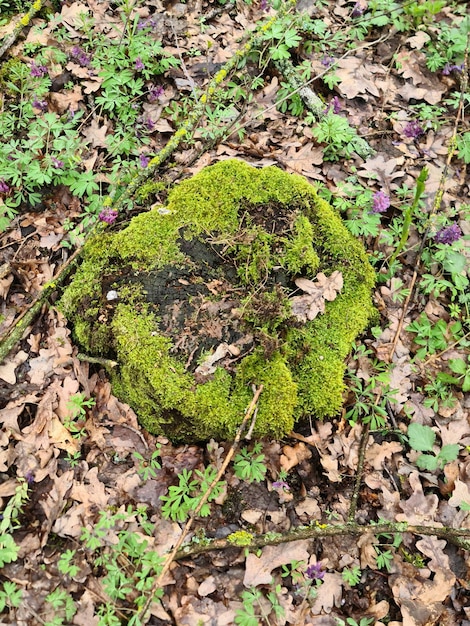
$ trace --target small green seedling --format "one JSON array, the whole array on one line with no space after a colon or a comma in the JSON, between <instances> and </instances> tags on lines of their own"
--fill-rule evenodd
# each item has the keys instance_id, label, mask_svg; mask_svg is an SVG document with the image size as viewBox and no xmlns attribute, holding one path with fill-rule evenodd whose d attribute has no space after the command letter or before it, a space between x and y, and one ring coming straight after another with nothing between
<instances>
[{"instance_id":1,"label":"small green seedling","mask_svg":"<svg viewBox=\"0 0 470 626\"><path fill-rule=\"evenodd\" d=\"M369 626L374 623L374 619L372 618L361 618L360 622L357 622L355 619L351 618L347 618L346 621L336 618L337 622L337 626Z\"/></svg>"},{"instance_id":2,"label":"small green seedling","mask_svg":"<svg viewBox=\"0 0 470 626\"><path fill-rule=\"evenodd\" d=\"M134 452L133 456L139 463L137 469L139 476L145 481L151 478L155 478L157 475L157 470L161 469L161 465L159 461L160 455L160 449L161 445L157 443L156 449L152 454L149 459L143 458L145 457L138 452Z\"/></svg>"},{"instance_id":3,"label":"small green seedling","mask_svg":"<svg viewBox=\"0 0 470 626\"><path fill-rule=\"evenodd\" d=\"M453 359L449 359L449 367L454 373L458 375L457 377L452 377L452 383L461 386L463 392L467 392L470 391L470 356L467 357L467 363L463 358Z\"/></svg>"},{"instance_id":4,"label":"small green seedling","mask_svg":"<svg viewBox=\"0 0 470 626\"><path fill-rule=\"evenodd\" d=\"M234 468L235 474L239 479L248 481L250 483L263 481L265 477L267 469L264 463L265 459L265 455L260 453L262 446L260 443L254 445L252 452L246 448L242 448L240 452L235 456L234 463Z\"/></svg>"},{"instance_id":5,"label":"small green seedling","mask_svg":"<svg viewBox=\"0 0 470 626\"><path fill-rule=\"evenodd\" d=\"M433 450L435 443L436 435L432 428L428 426L415 423L411 423L408 427L408 439L410 447L417 451L424 452L417 458L416 463L419 468L423 470L434 471L439 468L440 470L448 463L457 459L460 449L458 444L447 444L442 447L437 454Z\"/></svg>"},{"instance_id":6,"label":"small green seedling","mask_svg":"<svg viewBox=\"0 0 470 626\"><path fill-rule=\"evenodd\" d=\"M361 568L356 565L354 567L348 568L343 569L342 573L342 577L345 582L351 587L353 587L359 584L362 574Z\"/></svg>"},{"instance_id":7,"label":"small green seedling","mask_svg":"<svg viewBox=\"0 0 470 626\"><path fill-rule=\"evenodd\" d=\"M199 470L194 471L185 469L178 475L179 485L170 486L168 490L168 495L159 497L163 503L162 510L162 514L165 519L171 519L174 521L186 521L192 511L194 511L216 476L217 470L212 466L207 466L203 471ZM212 489L207 501L202 507L198 514L202 517L207 517L210 513L210 507L208 503L218 497L221 493L225 485L224 481L219 481Z\"/></svg>"}]
</instances>

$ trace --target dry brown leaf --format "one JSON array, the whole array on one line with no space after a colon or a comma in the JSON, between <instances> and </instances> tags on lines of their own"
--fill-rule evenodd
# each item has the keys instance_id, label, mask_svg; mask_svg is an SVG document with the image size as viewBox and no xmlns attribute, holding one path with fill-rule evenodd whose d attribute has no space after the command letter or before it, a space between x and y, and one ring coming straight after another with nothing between
<instances>
[{"instance_id":1,"label":"dry brown leaf","mask_svg":"<svg viewBox=\"0 0 470 626\"><path fill-rule=\"evenodd\" d=\"M379 470L383 468L384 462L386 459L390 459L393 455L402 451L403 449L402 445L396 441L392 441L388 442L384 442L380 444L375 443L368 447L366 451L366 460L375 470Z\"/></svg>"},{"instance_id":2,"label":"dry brown leaf","mask_svg":"<svg viewBox=\"0 0 470 626\"><path fill-rule=\"evenodd\" d=\"M308 562L310 556L308 550L310 543L308 540L302 540L273 546L267 546L263 548L260 558L253 553L249 553L246 559L246 568L243 583L246 587L255 586L263 584L270 584L272 580L272 576L271 572L282 565L290 563L294 560Z\"/></svg>"},{"instance_id":3,"label":"dry brown leaf","mask_svg":"<svg viewBox=\"0 0 470 626\"><path fill-rule=\"evenodd\" d=\"M312 453L304 443L300 442L291 447L287 445L282 448L283 453L280 458L280 463L281 467L284 471L288 472L294 467L303 461L307 459L311 458Z\"/></svg>"},{"instance_id":4,"label":"dry brown leaf","mask_svg":"<svg viewBox=\"0 0 470 626\"><path fill-rule=\"evenodd\" d=\"M337 88L342 96L348 99L353 99L360 95L366 99L369 97L365 94L371 94L377 97L381 95L376 83L377 78L382 79L386 76L387 70L379 64L371 64L366 62L358 56L354 57L350 56L337 61L335 69L335 73L341 80Z\"/></svg>"},{"instance_id":5,"label":"dry brown leaf","mask_svg":"<svg viewBox=\"0 0 470 626\"><path fill-rule=\"evenodd\" d=\"M433 523L441 525L435 521L435 516L439 504L439 500L438 496L434 494L424 495L423 488L421 482L420 477L418 472L412 472L408 479L411 487L412 495L405 501L401 500L399 505L404 514L396 514L396 521L405 521L409 524L414 524L419 525Z\"/></svg>"},{"instance_id":6,"label":"dry brown leaf","mask_svg":"<svg viewBox=\"0 0 470 626\"><path fill-rule=\"evenodd\" d=\"M93 147L106 147L106 137L108 129L108 125L104 124L100 125L99 121L97 119L93 119L90 125L84 128L82 132L83 136L85 139L85 143L89 144Z\"/></svg>"},{"instance_id":7,"label":"dry brown leaf","mask_svg":"<svg viewBox=\"0 0 470 626\"><path fill-rule=\"evenodd\" d=\"M459 507L463 503L470 505L470 490L468 484L459 479L455 480L455 487L453 491L452 495L448 502L450 506L455 507Z\"/></svg>"},{"instance_id":8,"label":"dry brown leaf","mask_svg":"<svg viewBox=\"0 0 470 626\"><path fill-rule=\"evenodd\" d=\"M336 270L328 277L321 272L316 277L316 283L306 278L297 278L294 283L303 291L308 295L297 296L291 297L292 314L298 320L305 323L316 318L319 313L324 313L325 309L325 301L333 301L341 290L343 286L343 278L341 272Z\"/></svg>"},{"instance_id":9,"label":"dry brown leaf","mask_svg":"<svg viewBox=\"0 0 470 626\"><path fill-rule=\"evenodd\" d=\"M312 614L317 615L323 611L329 613L332 611L333 607L341 607L343 580L341 574L337 573L333 573L325 572L322 584L317 589L317 595L312 606Z\"/></svg>"},{"instance_id":10,"label":"dry brown leaf","mask_svg":"<svg viewBox=\"0 0 470 626\"><path fill-rule=\"evenodd\" d=\"M80 85L75 85L73 89L64 93L56 92L51 92L49 97L52 106L54 110L61 114L65 113L67 110L74 111L78 111L78 103L83 100L83 96Z\"/></svg>"},{"instance_id":11,"label":"dry brown leaf","mask_svg":"<svg viewBox=\"0 0 470 626\"><path fill-rule=\"evenodd\" d=\"M4 365L0 365L0 378L6 382L12 385L16 384L16 369L23 363L27 360L28 354L24 351L20 349L14 356L11 360L7 360Z\"/></svg>"}]
</instances>

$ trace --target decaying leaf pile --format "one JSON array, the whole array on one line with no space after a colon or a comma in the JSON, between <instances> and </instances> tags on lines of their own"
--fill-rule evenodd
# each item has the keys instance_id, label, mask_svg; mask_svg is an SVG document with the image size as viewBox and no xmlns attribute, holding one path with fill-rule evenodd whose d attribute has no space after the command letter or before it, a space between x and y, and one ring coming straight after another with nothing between
<instances>
[{"instance_id":1,"label":"decaying leaf pile","mask_svg":"<svg viewBox=\"0 0 470 626\"><path fill-rule=\"evenodd\" d=\"M80 359L67 322L50 301L0 367L0 497L4 511L22 483L27 485L28 498L15 516L13 536L20 552L0 570L0 583L13 582L22 593L21 602L12 607L0 592L0 623L31 626L48 623L94 626L107 623L98 611L109 604L103 567L83 544L84 533L93 533L103 515L122 513L120 525L102 529L100 540L103 553L112 553L123 529L143 537L143 518L155 525L146 539L148 549L165 555L181 535L181 524L163 518L161 499L183 471L220 466L232 442L211 442L206 446L174 446L165 438L155 438L141 428L134 411L114 397L104 365ZM254 534L286 533L301 525L345 523L350 517L358 467L363 469L353 518L362 525L381 520L427 526L470 529L470 399L457 387L453 405L425 403L425 385L454 358L468 358L468 343L450 340L443 350L416 361L416 335L405 328L425 311L431 323L449 322L449 293L419 293L407 303L396 295L411 284L421 235L414 223L398 274L376 288L375 299L380 317L374 330L364 337L348 363L350 392L345 394L343 412L328 422L312 420L283 441L262 441L266 480L249 484L227 470L223 492L211 506L211 516L195 520L190 539L222 538L241 530ZM162 174L187 177L220 160L238 157L258 166L273 165L302 175L345 201L351 181L393 197L392 208L400 215L399 189L412 190L423 165L429 170L423 211L430 213L444 173L443 208L460 206L469 193L467 166L461 159L445 165L457 111L443 102L460 88L459 75L427 70L422 50L426 34L419 29L405 32L377 27L372 37L350 50L344 41L338 47L335 73L339 80L330 89L318 81L312 84L329 107L334 96L342 114L375 151L371 156L325 160L325 144L314 139L314 125L276 106L276 95L285 78L273 66L263 67L264 85L239 113L247 134L213 141L207 151L207 119L195 130L193 143L183 144ZM262 591L253 623L335 626L339 620L368 618L377 626L470 625L470 555L467 542L405 532L398 548L393 537L364 532L358 537L345 534L281 543L246 552L237 546L174 561L164 581L161 602L151 603L148 624L219 625L237 623L244 591L254 588ZM182 61L164 75L164 96L146 108L153 125L146 154L158 154L178 128L167 106L203 87L226 60L234 55L245 32L273 10L264 2L228 4L221 10L214 2L163 3L153 0L131 14L145 20L153 16L163 46ZM4 334L69 260L68 225L79 222L85 206L63 186L48 191L40 212L25 209L1 236L1 330ZM90 172L98 159L106 158L106 137L115 131L104 113L92 103L102 79L71 60L54 71L72 73L74 87L49 93L47 106L63 115L81 108L86 112L79 134L88 151L84 166ZM47 24L41 13L27 34L14 45L13 54L28 56L28 42L60 47L53 22L78 38L77 21L83 10L94 18L92 32L105 36L120 25L109 2L84 1L64 4ZM387 428L368 432L360 420L351 424L345 417L347 410L365 399L353 390L373 383L370 403L379 403L383 390L372 360L390 366L389 389L396 390L386 406ZM314 319L341 289L342 275L318 275L315 282L299 277L292 307L299 321ZM421 452L410 447L405 436L410 421L433 428L440 445L458 444L459 457L429 472L416 463ZM293 575L280 576L294 562L302 562L300 569L320 565L322 579L313 602L307 603ZM314 5L319 18L332 29L341 30L350 18L355 4L344 0ZM418 104L444 106L440 118L424 124L419 138L403 133ZM46 599L58 589L71 596L76 609L70 618ZM74 423L80 436L70 426L70 400L78 395L94 401ZM302 50L297 61L309 61L313 73L322 74L327 63L321 54ZM364 238L371 255L380 248L386 259L394 250L373 234ZM143 478L142 459L148 463L158 443L161 470ZM128 621L132 590L114 603L123 624ZM74 549L76 569L66 575L58 569L62 554ZM281 612L263 619L272 609L266 595L275 588ZM359 584L350 585L342 572L358 567L361 571ZM198 366L210 372L222 354L215 352ZM453 2L436 19L451 20ZM470 235L469 223L460 218L460 229ZM0 558L10 549L0 538ZM391 227L392 215L387 213L382 227ZM124 552L119 567L130 571ZM376 557L388 552L382 568ZM365 12L367 2L356 3ZM468 336L468 318L462 332Z\"/></svg>"}]
</instances>

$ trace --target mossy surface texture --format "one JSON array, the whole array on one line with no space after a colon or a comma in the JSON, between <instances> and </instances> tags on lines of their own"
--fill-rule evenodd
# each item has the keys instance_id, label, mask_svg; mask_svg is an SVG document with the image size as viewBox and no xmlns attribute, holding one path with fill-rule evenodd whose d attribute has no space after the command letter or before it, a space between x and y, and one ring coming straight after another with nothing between
<instances>
[{"instance_id":1,"label":"mossy surface texture","mask_svg":"<svg viewBox=\"0 0 470 626\"><path fill-rule=\"evenodd\" d=\"M114 392L134 408L143 426L153 433L162 433L177 441L233 437L253 394L253 387L263 384L254 431L257 436L279 437L291 431L296 421L305 417L322 418L334 415L342 405L344 361L355 338L365 329L373 313L371 298L374 275L362 244L350 235L335 210L317 196L311 185L301 176L287 174L275 167L256 169L239 160L227 160L206 168L171 191L166 204L134 218L126 229L114 234L100 234L86 245L83 262L59 305L73 324L76 340L89 354L112 357L120 363L112 378ZM334 300L326 303L326 311L311 321L300 321L291 311L292 296L299 293L294 281L300 277L314 280L320 271L329 277L335 270L342 273L344 287Z\"/></svg>"}]
</instances>

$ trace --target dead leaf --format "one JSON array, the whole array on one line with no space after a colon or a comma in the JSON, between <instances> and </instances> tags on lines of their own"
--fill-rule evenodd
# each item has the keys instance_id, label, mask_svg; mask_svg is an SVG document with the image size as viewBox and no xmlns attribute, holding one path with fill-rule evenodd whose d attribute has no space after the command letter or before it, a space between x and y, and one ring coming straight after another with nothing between
<instances>
[{"instance_id":1,"label":"dead leaf","mask_svg":"<svg viewBox=\"0 0 470 626\"><path fill-rule=\"evenodd\" d=\"M300 442L293 447L287 445L282 448L283 453L280 458L280 463L281 467L284 471L288 472L294 467L303 461L307 459L311 458L312 453L304 443Z\"/></svg>"},{"instance_id":2,"label":"dead leaf","mask_svg":"<svg viewBox=\"0 0 470 626\"><path fill-rule=\"evenodd\" d=\"M106 137L108 129L108 124L103 124L100 126L98 119L93 119L90 125L83 129L82 133L85 139L85 143L89 144L93 147L106 147Z\"/></svg>"},{"instance_id":3,"label":"dead leaf","mask_svg":"<svg viewBox=\"0 0 470 626\"><path fill-rule=\"evenodd\" d=\"M333 573L325 572L322 584L317 589L317 595L312 606L312 613L316 615L323 611L327 613L330 613L334 607L341 607L343 580L341 574L337 573Z\"/></svg>"},{"instance_id":4,"label":"dead leaf","mask_svg":"<svg viewBox=\"0 0 470 626\"><path fill-rule=\"evenodd\" d=\"M270 584L272 580L272 576L271 572L282 565L290 563L294 560L308 562L310 555L307 548L311 545L307 539L273 546L267 546L263 548L260 558L253 553L249 553L246 559L246 568L243 583L246 587L255 586L263 584Z\"/></svg>"},{"instance_id":5,"label":"dead leaf","mask_svg":"<svg viewBox=\"0 0 470 626\"><path fill-rule=\"evenodd\" d=\"M319 273L316 277L316 283L306 278L297 278L294 284L309 295L295 296L291 298L292 314L298 320L305 323L316 318L319 313L324 313L325 309L325 301L333 301L341 290L343 286L343 278L341 272L335 270L329 278L324 273Z\"/></svg>"},{"instance_id":6,"label":"dead leaf","mask_svg":"<svg viewBox=\"0 0 470 626\"><path fill-rule=\"evenodd\" d=\"M20 349L11 360L7 360L5 364L0 366L0 378L6 382L12 385L16 384L16 369L23 363L27 360L28 354L24 351Z\"/></svg>"}]
</instances>

